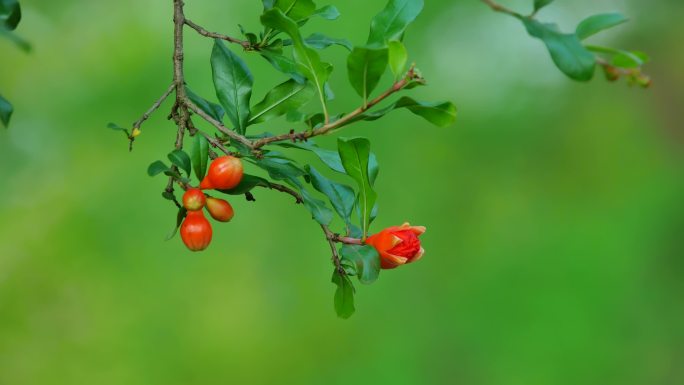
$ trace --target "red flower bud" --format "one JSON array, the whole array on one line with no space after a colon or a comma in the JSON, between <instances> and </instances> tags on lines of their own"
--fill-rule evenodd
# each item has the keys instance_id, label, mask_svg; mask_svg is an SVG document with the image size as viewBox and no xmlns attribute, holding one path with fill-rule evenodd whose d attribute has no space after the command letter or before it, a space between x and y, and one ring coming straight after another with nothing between
<instances>
[{"instance_id":1,"label":"red flower bud","mask_svg":"<svg viewBox=\"0 0 684 385\"><path fill-rule=\"evenodd\" d=\"M206 249L210 244L212 237L212 230L211 225L201 210L197 211L188 211L187 215L182 224L180 230L181 237L185 245L192 251L200 251Z\"/></svg>"},{"instance_id":2,"label":"red flower bud","mask_svg":"<svg viewBox=\"0 0 684 385\"><path fill-rule=\"evenodd\" d=\"M404 223L403 225L390 227L383 230L367 238L366 244L373 246L380 255L382 269L392 269L398 266L416 261L422 257L424 252L418 237L426 231L426 228L422 226L412 226L408 223Z\"/></svg>"},{"instance_id":3,"label":"red flower bud","mask_svg":"<svg viewBox=\"0 0 684 385\"><path fill-rule=\"evenodd\" d=\"M205 177L201 182L200 187L202 189L212 189L227 190L235 188L240 182L243 176L243 168L242 161L238 158L231 156L222 156L213 160Z\"/></svg>"},{"instance_id":4,"label":"red flower bud","mask_svg":"<svg viewBox=\"0 0 684 385\"><path fill-rule=\"evenodd\" d=\"M190 188L183 194L183 206L189 211L195 211L200 210L204 207L206 202L206 198L204 194L200 189L194 188Z\"/></svg>"},{"instance_id":5,"label":"red flower bud","mask_svg":"<svg viewBox=\"0 0 684 385\"><path fill-rule=\"evenodd\" d=\"M226 200L208 197L206 201L206 207L211 216L216 220L220 222L229 222L233 218L234 212L232 207Z\"/></svg>"}]
</instances>

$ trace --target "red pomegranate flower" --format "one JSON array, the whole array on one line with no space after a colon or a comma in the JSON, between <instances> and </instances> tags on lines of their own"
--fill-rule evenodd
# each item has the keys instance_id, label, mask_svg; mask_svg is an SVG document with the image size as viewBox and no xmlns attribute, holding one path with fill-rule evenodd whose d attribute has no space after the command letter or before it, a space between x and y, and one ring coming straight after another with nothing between
<instances>
[{"instance_id":1,"label":"red pomegranate flower","mask_svg":"<svg viewBox=\"0 0 684 385\"><path fill-rule=\"evenodd\" d=\"M385 229L371 236L366 240L366 244L373 246L380 254L381 262L382 269L392 269L398 266L413 262L421 258L424 254L424 250L418 237L426 231L425 226L411 226L408 222L400 226L393 226Z\"/></svg>"}]
</instances>

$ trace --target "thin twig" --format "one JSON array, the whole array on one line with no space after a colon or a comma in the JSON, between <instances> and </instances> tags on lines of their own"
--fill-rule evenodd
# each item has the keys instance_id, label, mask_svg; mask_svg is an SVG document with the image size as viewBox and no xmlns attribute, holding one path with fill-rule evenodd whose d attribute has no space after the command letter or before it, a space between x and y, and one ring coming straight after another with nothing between
<instances>
[{"instance_id":1,"label":"thin twig","mask_svg":"<svg viewBox=\"0 0 684 385\"><path fill-rule=\"evenodd\" d=\"M209 31L197 24L186 18L184 23L193 29L203 36L213 38L224 40L229 42L241 45L245 50L253 49L249 41L240 40L229 36Z\"/></svg>"},{"instance_id":2,"label":"thin twig","mask_svg":"<svg viewBox=\"0 0 684 385\"><path fill-rule=\"evenodd\" d=\"M266 145L276 142L284 141L303 140L316 136L324 135L344 126L352 121L356 118L388 97L395 93L400 91L404 88L412 81L423 81L416 73L413 66L403 79L393 84L394 85L374 99L339 119L331 123L326 124L316 129L300 132L294 132L260 139L254 142L253 149L258 149Z\"/></svg>"},{"instance_id":3,"label":"thin twig","mask_svg":"<svg viewBox=\"0 0 684 385\"><path fill-rule=\"evenodd\" d=\"M221 132L225 134L234 140L244 145L250 149L254 149L252 141L234 131L227 128L220 122L216 120L209 115L193 103L188 99L186 98L184 102L188 108L208 122L218 129Z\"/></svg>"},{"instance_id":4,"label":"thin twig","mask_svg":"<svg viewBox=\"0 0 684 385\"><path fill-rule=\"evenodd\" d=\"M523 18L523 15L520 14L506 7L499 4L492 0L480 0L484 3L489 6L492 10L510 15L519 18Z\"/></svg>"},{"instance_id":5,"label":"thin twig","mask_svg":"<svg viewBox=\"0 0 684 385\"><path fill-rule=\"evenodd\" d=\"M320 225L326 236L327 241L330 247L332 254L331 258L337 272L342 276L346 276L346 272L343 267L340 259L334 239L334 235L326 225Z\"/></svg>"},{"instance_id":6,"label":"thin twig","mask_svg":"<svg viewBox=\"0 0 684 385\"><path fill-rule=\"evenodd\" d=\"M131 133L129 136L129 151L132 151L133 147L133 143L136 137L140 135L141 131L141 126L161 105L175 89L175 84L171 84L164 94L143 114L141 118L134 122L132 128Z\"/></svg>"}]
</instances>

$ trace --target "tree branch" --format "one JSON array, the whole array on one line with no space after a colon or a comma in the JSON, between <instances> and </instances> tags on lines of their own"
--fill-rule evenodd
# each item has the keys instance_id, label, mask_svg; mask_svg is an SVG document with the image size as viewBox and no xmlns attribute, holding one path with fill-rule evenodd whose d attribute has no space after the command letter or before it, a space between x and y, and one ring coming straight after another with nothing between
<instances>
[{"instance_id":1,"label":"tree branch","mask_svg":"<svg viewBox=\"0 0 684 385\"><path fill-rule=\"evenodd\" d=\"M523 18L524 16L514 11L513 11L506 7L499 4L492 0L480 0L484 3L489 6L492 10L510 15L519 18Z\"/></svg>"},{"instance_id":2,"label":"tree branch","mask_svg":"<svg viewBox=\"0 0 684 385\"><path fill-rule=\"evenodd\" d=\"M240 40L229 36L209 31L197 24L186 18L184 23L196 31L201 35L206 37L224 40L233 43L241 45L245 50L250 50L254 49L249 41Z\"/></svg>"},{"instance_id":3,"label":"tree branch","mask_svg":"<svg viewBox=\"0 0 684 385\"><path fill-rule=\"evenodd\" d=\"M305 140L312 137L328 134L332 131L344 126L391 95L400 91L413 81L424 81L415 71L413 65L406 76L380 95L363 106L360 107L334 122L326 124L316 129L300 132L294 132L260 139L254 142L253 147L254 151L264 146L275 142L288 141Z\"/></svg>"},{"instance_id":4,"label":"tree branch","mask_svg":"<svg viewBox=\"0 0 684 385\"><path fill-rule=\"evenodd\" d=\"M216 120L206 113L193 103L187 98L185 98L184 102L188 108L208 122L218 129L221 132L225 134L232 139L242 144L250 149L254 149L252 141L234 131L227 128L220 122Z\"/></svg>"},{"instance_id":5,"label":"tree branch","mask_svg":"<svg viewBox=\"0 0 684 385\"><path fill-rule=\"evenodd\" d=\"M129 151L133 151L132 150L133 143L135 139L141 132L141 126L161 105L170 95L175 89L175 83L172 83L163 95L153 104L151 108L144 113L140 119L133 123L133 127L130 134L129 139L130 142L129 147Z\"/></svg>"}]
</instances>

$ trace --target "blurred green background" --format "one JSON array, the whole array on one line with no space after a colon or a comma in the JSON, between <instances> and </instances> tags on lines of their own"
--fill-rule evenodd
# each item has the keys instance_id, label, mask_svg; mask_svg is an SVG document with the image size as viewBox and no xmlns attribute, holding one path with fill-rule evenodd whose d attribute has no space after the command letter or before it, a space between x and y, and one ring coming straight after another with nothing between
<instances>
[{"instance_id":1,"label":"blurred green background","mask_svg":"<svg viewBox=\"0 0 684 385\"><path fill-rule=\"evenodd\" d=\"M453 128L438 129L402 110L378 122L362 123L344 130L343 136L369 136L382 167L377 187L382 211L372 230L407 221L429 227L423 239L427 254L421 262L383 273L375 286L357 286L357 312L348 322L335 318L328 247L316 223L285 194L256 190L256 204L234 197L235 221L215 228L215 239L209 251L192 255L179 240L163 241L175 221L175 209L159 196L165 180L146 176L146 165L171 151L175 127L164 118L169 104L146 124L132 154L122 134L104 128L110 120L126 126L142 114L171 82L171 1L131 1L22 0L25 18L17 31L35 45L28 56L0 40L0 92L16 106L11 128L0 132L0 385L97 384L515 384L684 384L684 124L684 51L682 47L684 5L681 1L601 0L558 1L540 14L542 20L557 21L567 31L588 14L619 10L633 21L592 40L649 52L654 61L645 68L655 81L649 91L605 82L600 74L589 85L570 82L553 66L541 42L529 38L518 21L493 12L476 0L428 0L423 14L405 38L411 55L431 85L414 93L425 100L451 99L459 106L459 120ZM237 36L239 23L254 31L262 5L258 0L186 1L187 17L209 29ZM335 2L343 16L337 22L314 21L304 29L364 42L372 15L384 7L384 0L342 0ZM209 57L212 42L187 30L187 81L197 92L212 98ZM346 111L360 103L346 83L343 49L331 47L326 54L335 65L333 111ZM283 78L257 56L245 56L256 77L255 101ZM526 12L532 0L503 2ZM270 132L285 132L281 121L265 126ZM334 138L318 141L329 148Z\"/></svg>"}]
</instances>

